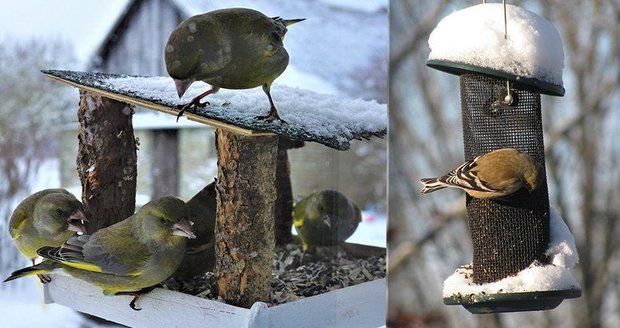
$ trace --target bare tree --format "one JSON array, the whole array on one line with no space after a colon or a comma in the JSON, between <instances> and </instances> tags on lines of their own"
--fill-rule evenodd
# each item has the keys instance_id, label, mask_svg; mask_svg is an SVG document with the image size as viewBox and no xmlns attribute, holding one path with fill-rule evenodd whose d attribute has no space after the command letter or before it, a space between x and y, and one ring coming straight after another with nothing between
<instances>
[{"instance_id":1,"label":"bare tree","mask_svg":"<svg viewBox=\"0 0 620 328\"><path fill-rule=\"evenodd\" d=\"M44 161L55 156L58 140L58 134L67 118L63 111L68 105L67 89L61 88L47 79L38 70L72 63L72 49L62 42L46 42L33 40L19 43L6 40L0 44L0 117L0 187L0 271L17 268L15 261L19 259L17 251L12 245L7 225L12 210L18 202L30 193L33 178L40 173L39 168Z\"/></svg>"}]
</instances>

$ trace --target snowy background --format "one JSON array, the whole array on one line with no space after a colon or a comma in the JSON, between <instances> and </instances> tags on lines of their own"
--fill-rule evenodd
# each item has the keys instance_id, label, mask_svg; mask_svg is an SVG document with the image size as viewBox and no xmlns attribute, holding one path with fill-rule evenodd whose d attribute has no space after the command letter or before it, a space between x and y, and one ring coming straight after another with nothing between
<instances>
[{"instance_id":1,"label":"snowy background","mask_svg":"<svg viewBox=\"0 0 620 328\"><path fill-rule=\"evenodd\" d=\"M27 195L42 188L65 187L80 197L80 187L75 168L75 159L77 152L76 125L77 91L43 77L39 69L51 68L81 70L98 69L112 72L121 66L96 66L106 64L99 51L107 41L126 38L135 45L130 55L121 57L128 66L119 72L129 74L162 75L163 61L142 51L147 47L139 42L150 42L155 54L159 54L165 44L147 39L147 35L129 35L111 34L119 19L135 1L127 0L94 1L66 0L61 3L39 0L3 3L0 14L0 113L4 116L0 121L0 199L0 277L28 264L13 247L5 224L16 204ZM291 57L291 65L276 83L344 97L374 100L385 105L387 101L387 51L388 43L387 0L352 1L348 0L251 0L229 1L149 0L144 2L161 11L170 6L177 8L182 17L226 6L243 6L256 8L273 16L306 17L306 21L290 28L285 43ZM349 241L380 246L386 244L386 141L377 139L372 142L355 142L349 152L339 152L314 143L290 152L293 188L296 197L301 197L313 191L330 188L341 190L352 198L363 210L364 221ZM35 279L23 279L0 285L0 314L3 327L91 327L96 325L62 306L42 304L42 289ZM212 180L216 170L213 143L213 130L182 120L180 126L180 197L187 199ZM136 134L140 141L138 156L138 205L149 201L155 182L150 175L155 166L151 160L150 150L153 142L148 131L154 129L171 128L172 116L164 117L139 110L140 117L134 119ZM140 63L156 62L154 71L140 67Z\"/></svg>"},{"instance_id":2,"label":"snowy background","mask_svg":"<svg viewBox=\"0 0 620 328\"><path fill-rule=\"evenodd\" d=\"M465 218L464 199L460 191L446 191L421 196L419 178L450 171L463 160L463 148L458 77L428 68L425 64L431 51L428 42L430 34L442 18L467 7L482 4L477 0L392 0L390 12L390 152L389 293L389 324L397 327L617 327L620 316L620 149L620 50L620 0L592 1L515 0L507 3L520 6L545 18L558 29L564 48L563 80L566 93L564 97L542 96L543 119L550 201L574 235L579 261L574 271L583 293L581 298L565 301L554 311L485 315L473 315L460 306L445 306L442 302L443 283L460 265L472 262L472 248ZM459 49L468 42L461 34L459 40L436 49ZM480 22L465 25L461 22L456 33L481 27ZM504 54L499 49L501 43L490 38L490 50L496 54ZM466 37L471 41L479 41L479 33ZM526 55L532 50L521 47L519 55ZM495 18L504 23L502 16ZM488 36L489 28L482 33Z\"/></svg>"}]
</instances>

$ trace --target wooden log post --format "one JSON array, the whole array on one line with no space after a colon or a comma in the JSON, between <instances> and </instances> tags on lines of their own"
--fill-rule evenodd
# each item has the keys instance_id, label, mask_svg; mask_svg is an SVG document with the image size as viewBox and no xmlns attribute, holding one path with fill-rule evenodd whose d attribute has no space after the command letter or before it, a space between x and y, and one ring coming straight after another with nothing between
<instances>
[{"instance_id":1,"label":"wooden log post","mask_svg":"<svg viewBox=\"0 0 620 328\"><path fill-rule=\"evenodd\" d=\"M276 175L276 201L275 224L275 236L277 245L283 245L287 244L291 241L291 237L293 202L293 196L290 175L290 165L288 155L288 150L287 143L282 141L286 138L280 137L278 144L277 158Z\"/></svg>"},{"instance_id":2,"label":"wooden log post","mask_svg":"<svg viewBox=\"0 0 620 328\"><path fill-rule=\"evenodd\" d=\"M82 201L85 207L86 216L90 219L88 230L89 234L122 220L134 213L135 205L137 166L136 147L132 124L133 106L85 91L80 91L80 100L78 112L78 129L79 149L77 157L77 168L82 187Z\"/></svg>"},{"instance_id":3,"label":"wooden log post","mask_svg":"<svg viewBox=\"0 0 620 328\"><path fill-rule=\"evenodd\" d=\"M217 281L219 296L225 299L228 303L249 308L255 301L267 301L271 287L272 262L275 246L274 220L276 200L276 191L275 182L278 141L278 136L245 137L219 128L216 132L216 146L218 155L217 210L215 234L216 246L215 276Z\"/></svg>"}]
</instances>

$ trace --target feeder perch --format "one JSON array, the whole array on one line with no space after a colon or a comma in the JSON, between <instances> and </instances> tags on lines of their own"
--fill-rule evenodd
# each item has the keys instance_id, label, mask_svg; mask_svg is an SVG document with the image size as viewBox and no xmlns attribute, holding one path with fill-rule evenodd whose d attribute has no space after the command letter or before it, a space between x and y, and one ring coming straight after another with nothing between
<instances>
[{"instance_id":1,"label":"feeder perch","mask_svg":"<svg viewBox=\"0 0 620 328\"><path fill-rule=\"evenodd\" d=\"M178 321L178 317L158 318L160 324L167 322L171 325L200 326L217 316L229 326L256 327L268 322L275 326L285 326L292 319L287 317L287 311L296 311L295 320L304 316L317 318L335 307L345 312L349 319L342 322L327 318L324 324L331 326L355 326L369 321L381 326L385 320L385 299L380 296L377 305L361 295L366 292L376 300L385 288L385 278L335 291L268 308L266 303L271 289L272 262L276 241L277 215L291 215L278 207L292 204L288 162L286 151L310 140L338 150L347 150L354 139L361 140L385 136L387 128L387 111L385 105L358 100L349 100L281 86L275 88L273 95L282 118L288 122L258 120L255 116L264 115L270 106L261 90L223 91L209 98L210 105L205 108L185 112L188 119L215 127L218 159L217 205L215 231L215 278L218 284L218 293L228 304L159 289L146 296L141 308L156 313L163 306L190 309L198 318L190 315L185 323ZM74 86L80 90L78 169L82 183L84 205L93 223L90 232L112 224L134 213L136 173L136 150L133 134L132 118L134 105L172 115L171 120L175 119L180 107L208 86L196 82L183 99L177 99L173 79L166 77L150 77L68 71L49 70L42 73L55 80ZM47 301L66 305L78 310L132 326L149 324L141 320L144 316L120 310L121 306L129 310L123 297L105 296L96 288L72 278L54 276L53 281L45 286ZM356 300L350 304L361 307L355 309L333 303L339 299ZM284 242L291 237L283 234L280 239ZM305 306L312 310L300 310ZM377 249L384 254L386 249Z\"/></svg>"},{"instance_id":2,"label":"feeder perch","mask_svg":"<svg viewBox=\"0 0 620 328\"><path fill-rule=\"evenodd\" d=\"M454 13L442 20L431 34L429 41L431 52L427 65L433 68L460 76L460 87L465 160L472 160L476 157L500 148L513 148L528 154L544 168L545 164L540 93L559 96L564 94L562 83L563 52L559 34L551 24L535 14L515 6L507 5L505 9L501 4L481 4ZM466 203L468 223L473 243L473 284L488 284L513 276L535 263L545 264L549 262L545 254L550 242L550 214L546 174L544 183L531 193L523 190L503 199L478 199L467 196ZM464 294L444 295L444 303L450 305L461 304L473 313L507 312L541 310L554 308L565 298L580 297L579 286L570 286L561 290L502 292L491 294Z\"/></svg>"}]
</instances>

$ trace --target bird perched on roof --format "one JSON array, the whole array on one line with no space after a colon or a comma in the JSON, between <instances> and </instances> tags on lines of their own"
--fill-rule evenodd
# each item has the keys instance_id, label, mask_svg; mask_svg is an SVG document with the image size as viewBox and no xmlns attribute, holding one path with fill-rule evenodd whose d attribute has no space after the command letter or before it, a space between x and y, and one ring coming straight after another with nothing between
<instances>
[{"instance_id":1,"label":"bird perched on roof","mask_svg":"<svg viewBox=\"0 0 620 328\"><path fill-rule=\"evenodd\" d=\"M210 94L215 93L221 88L230 89L248 89L261 86L268 97L271 106L268 115L256 117L268 120L280 119L270 93L270 88L273 81L285 71L289 61L289 56L283 45L283 40L289 26L305 19L283 19L279 17L271 18L255 10L243 8L232 8L213 11L191 17L180 24L170 35L165 50L165 60L168 73L174 80L177 92L180 99L194 81L201 81L210 84L212 88L196 97L189 103L183 106L176 120L188 109L194 107L204 107L200 100Z\"/></svg>"},{"instance_id":2,"label":"bird perched on roof","mask_svg":"<svg viewBox=\"0 0 620 328\"><path fill-rule=\"evenodd\" d=\"M187 206L184 201L171 197L163 197L148 203L127 219L100 230L91 235L73 236L60 247L43 247L36 252L46 259L42 263L13 272L5 281L8 281L32 274L43 274L57 271L91 283L101 288L105 295L131 295L135 297L129 305L136 311L135 303L140 295L153 286L160 283L171 275L182 261L187 238L195 238L192 229Z\"/></svg>"},{"instance_id":3,"label":"bird perched on roof","mask_svg":"<svg viewBox=\"0 0 620 328\"><path fill-rule=\"evenodd\" d=\"M537 188L542 182L543 177L540 164L534 161L529 155L512 148L502 148L477 157L473 161L468 161L446 175L436 178L426 178L420 180L424 186L420 193L424 194L448 187L460 188L472 197L484 199L502 197L509 195L524 187L531 192Z\"/></svg>"},{"instance_id":4,"label":"bird perched on roof","mask_svg":"<svg viewBox=\"0 0 620 328\"><path fill-rule=\"evenodd\" d=\"M186 203L190 211L190 219L195 223L192 227L196 238L188 240L184 258L182 262L172 277L183 280L190 279L195 276L202 275L213 270L215 259L215 251L214 234L216 214L216 198L215 181L205 187Z\"/></svg>"},{"instance_id":5,"label":"bird perched on roof","mask_svg":"<svg viewBox=\"0 0 620 328\"><path fill-rule=\"evenodd\" d=\"M86 233L85 223L87 220L84 214L82 203L72 194L64 189L47 189L35 193L22 201L15 209L9 221L9 232L19 251L34 264L37 257L37 250L42 247L47 246L57 247L61 245L77 232ZM49 277L40 274L39 279L44 283L49 282Z\"/></svg>"},{"instance_id":6,"label":"bird perched on roof","mask_svg":"<svg viewBox=\"0 0 620 328\"><path fill-rule=\"evenodd\" d=\"M295 204L293 215L293 224L301 240L304 252L311 247L320 246L332 246L344 241L352 235L361 221L361 212L357 206L344 195L338 191L328 190L313 193Z\"/></svg>"}]
</instances>

